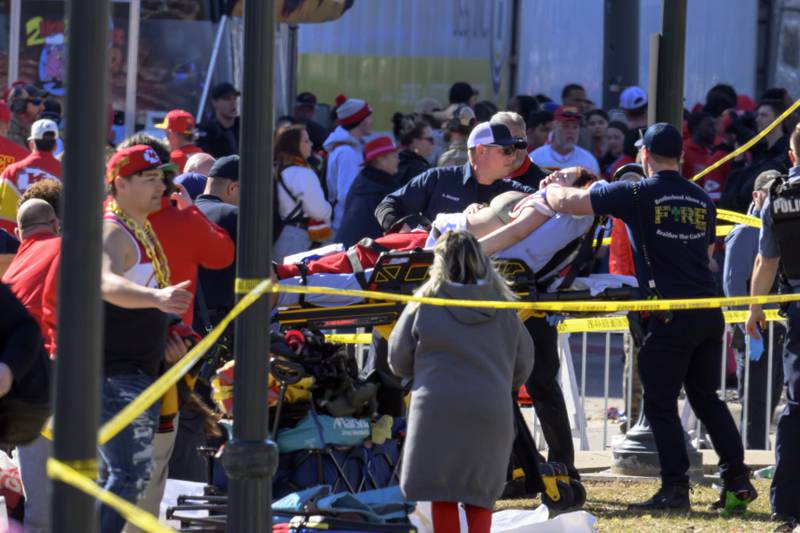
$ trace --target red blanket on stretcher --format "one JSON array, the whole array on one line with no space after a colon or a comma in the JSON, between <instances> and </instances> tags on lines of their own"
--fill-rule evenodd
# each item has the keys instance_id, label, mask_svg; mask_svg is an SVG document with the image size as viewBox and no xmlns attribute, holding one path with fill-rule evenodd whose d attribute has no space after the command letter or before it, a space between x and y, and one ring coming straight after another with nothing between
<instances>
[{"instance_id":1,"label":"red blanket on stretcher","mask_svg":"<svg viewBox=\"0 0 800 533\"><path fill-rule=\"evenodd\" d=\"M363 269L373 268L383 248L398 251L408 251L423 247L429 235L425 232L418 231L407 233L394 233L373 240L376 246L372 247L359 243L350 248L355 251ZM306 262L307 274L333 273L338 274L344 274L354 272L346 252L339 252ZM276 274L280 280L301 275L300 268L297 264L286 265L282 264L275 267Z\"/></svg>"}]
</instances>

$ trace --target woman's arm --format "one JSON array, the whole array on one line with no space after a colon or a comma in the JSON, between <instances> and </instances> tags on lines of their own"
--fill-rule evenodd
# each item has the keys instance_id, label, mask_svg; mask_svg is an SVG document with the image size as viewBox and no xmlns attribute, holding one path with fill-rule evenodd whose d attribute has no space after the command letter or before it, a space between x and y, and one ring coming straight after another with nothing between
<instances>
[{"instance_id":1,"label":"woman's arm","mask_svg":"<svg viewBox=\"0 0 800 533\"><path fill-rule=\"evenodd\" d=\"M491 255L499 251L503 250L520 241L544 224L550 217L538 211L532 206L528 206L523 208L520 214L508 224L498 229L479 239L481 245L483 250L487 255Z\"/></svg>"},{"instance_id":2,"label":"woman's arm","mask_svg":"<svg viewBox=\"0 0 800 533\"><path fill-rule=\"evenodd\" d=\"M388 363L392 372L399 377L406 379L413 379L414 373L414 356L418 340L415 325L417 314L419 310L419 305L410 304L402 312L396 324L388 341ZM410 306L413 310L409 311Z\"/></svg>"}]
</instances>

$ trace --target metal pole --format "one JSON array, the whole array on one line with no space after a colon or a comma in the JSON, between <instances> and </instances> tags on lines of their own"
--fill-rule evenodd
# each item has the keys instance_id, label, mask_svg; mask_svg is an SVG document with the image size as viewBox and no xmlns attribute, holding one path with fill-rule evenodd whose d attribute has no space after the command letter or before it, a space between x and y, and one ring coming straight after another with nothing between
<instances>
[{"instance_id":1,"label":"metal pole","mask_svg":"<svg viewBox=\"0 0 800 533\"><path fill-rule=\"evenodd\" d=\"M659 68L659 58L661 43L661 34L657 33L650 34L649 47L648 91L648 106L647 121L648 125L652 124L656 122L656 104L659 98L658 76Z\"/></svg>"},{"instance_id":2,"label":"metal pole","mask_svg":"<svg viewBox=\"0 0 800 533\"><path fill-rule=\"evenodd\" d=\"M19 55L20 33L21 5L21 0L12 0L10 8L9 41L9 67L7 85L10 87L12 83L18 79Z\"/></svg>"},{"instance_id":3,"label":"metal pole","mask_svg":"<svg viewBox=\"0 0 800 533\"><path fill-rule=\"evenodd\" d=\"M774 321L769 321L769 336L768 341L769 345L767 351L768 355L767 366L766 408L765 419L765 450L771 449L770 436L771 422L773 411L771 403L772 403L773 369L773 350L774 328Z\"/></svg>"},{"instance_id":4,"label":"metal pole","mask_svg":"<svg viewBox=\"0 0 800 533\"><path fill-rule=\"evenodd\" d=\"M227 15L223 15L220 19L219 24L208 67L201 97L195 117L197 122L202 122L203 118L203 114L207 100L211 82L216 65L220 46L228 19Z\"/></svg>"},{"instance_id":5,"label":"metal pole","mask_svg":"<svg viewBox=\"0 0 800 533\"><path fill-rule=\"evenodd\" d=\"M582 349L581 372L581 409L585 412L586 384L587 351L587 332L582 332Z\"/></svg>"},{"instance_id":6,"label":"metal pole","mask_svg":"<svg viewBox=\"0 0 800 533\"><path fill-rule=\"evenodd\" d=\"M604 373L604 412L603 416L604 420L603 431L603 445L602 449L605 450L607 446L608 415L609 378L610 364L610 345L611 335L609 331L605 335L605 344L606 342L605 350Z\"/></svg>"},{"instance_id":7,"label":"metal pole","mask_svg":"<svg viewBox=\"0 0 800 533\"><path fill-rule=\"evenodd\" d=\"M631 39L630 36L639 36L639 17L640 0L605 0L604 19L603 96L603 107L607 109L617 107L619 100L619 95L624 88L631 85L639 85L639 43L638 38Z\"/></svg>"},{"instance_id":8,"label":"metal pole","mask_svg":"<svg viewBox=\"0 0 800 533\"><path fill-rule=\"evenodd\" d=\"M626 354L628 364L626 365L627 369L627 376L623 376L627 381L627 388L626 411L627 418L626 425L626 432L631 428L634 422L632 418L633 390L634 356L634 344L632 339L629 334L625 334L623 342L624 347L627 347Z\"/></svg>"},{"instance_id":9,"label":"metal pole","mask_svg":"<svg viewBox=\"0 0 800 533\"><path fill-rule=\"evenodd\" d=\"M65 188L58 305L58 355L56 362L54 437L54 457L91 476L96 477L96 443L100 414L100 397L102 310L100 286L101 270L101 206L104 192L102 184L105 138L106 100L109 89L109 65L108 56L110 3L106 0L91 2L73 1L68 4L69 37L66 94L66 116L82 118L66 122L66 137L70 143L63 162ZM95 501L92 497L61 482L54 482L52 494L52 529L56 532L94 532L97 528Z\"/></svg>"},{"instance_id":10,"label":"metal pole","mask_svg":"<svg viewBox=\"0 0 800 533\"><path fill-rule=\"evenodd\" d=\"M298 38L299 26L296 24L289 24L288 29L287 62L287 73L286 110L288 114L294 114L294 106L298 92L297 82L298 76Z\"/></svg>"},{"instance_id":11,"label":"metal pole","mask_svg":"<svg viewBox=\"0 0 800 533\"><path fill-rule=\"evenodd\" d=\"M130 136L135 132L138 67L139 34L141 13L140 4L141 0L130 0L127 51L127 70L126 85L125 108L125 125L124 129L126 138Z\"/></svg>"},{"instance_id":12,"label":"metal pole","mask_svg":"<svg viewBox=\"0 0 800 533\"><path fill-rule=\"evenodd\" d=\"M240 207L237 247L237 278L244 280L260 280L271 277L271 239L264 237L272 234L272 212L266 206L272 206L272 148L275 10L275 2L271 0L246 0L244 10L244 67L241 120ZM268 438L269 417L267 400L268 340L270 313L269 299L263 296L236 319L235 334L236 369L235 375L233 440L226 445L222 462L230 479L227 531L232 532L265 533L272 530L271 507L271 478L277 464L277 447Z\"/></svg>"},{"instance_id":13,"label":"metal pole","mask_svg":"<svg viewBox=\"0 0 800 533\"><path fill-rule=\"evenodd\" d=\"M748 414L750 399L750 358L751 352L750 343L747 341L745 348L744 370L743 374L744 384L744 400L742 403L743 412L741 433L743 445L747 449L748 425L749 419Z\"/></svg>"},{"instance_id":14,"label":"metal pole","mask_svg":"<svg viewBox=\"0 0 800 533\"><path fill-rule=\"evenodd\" d=\"M682 130L684 87L684 77L687 0L663 0L662 35L659 50L658 91L658 98L656 104L656 118L658 122L667 122L676 127L678 131Z\"/></svg>"}]
</instances>

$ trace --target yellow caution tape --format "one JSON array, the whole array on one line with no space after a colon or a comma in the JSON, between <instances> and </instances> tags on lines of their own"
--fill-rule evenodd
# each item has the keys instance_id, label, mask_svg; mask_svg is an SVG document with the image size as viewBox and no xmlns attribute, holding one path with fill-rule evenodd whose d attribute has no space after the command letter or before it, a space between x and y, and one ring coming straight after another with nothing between
<instances>
[{"instance_id":1,"label":"yellow caution tape","mask_svg":"<svg viewBox=\"0 0 800 533\"><path fill-rule=\"evenodd\" d=\"M361 334L326 334L325 337L326 341L333 343L344 344L370 344L372 340L372 334L368 333Z\"/></svg>"},{"instance_id":2,"label":"yellow caution tape","mask_svg":"<svg viewBox=\"0 0 800 533\"><path fill-rule=\"evenodd\" d=\"M596 331L627 331L629 328L628 319L624 316L610 316L608 317L599 317L580 319L567 319L557 325L558 333L598 332Z\"/></svg>"},{"instance_id":3,"label":"yellow caution tape","mask_svg":"<svg viewBox=\"0 0 800 533\"><path fill-rule=\"evenodd\" d=\"M129 522L145 531L153 533L175 533L175 530L160 523L157 517L140 509L116 495L100 488L94 481L86 477L66 464L50 457L47 462L47 473L52 479L64 482L78 489L104 503L116 511Z\"/></svg>"},{"instance_id":4,"label":"yellow caution tape","mask_svg":"<svg viewBox=\"0 0 800 533\"><path fill-rule=\"evenodd\" d=\"M738 224L742 224L756 228L761 228L761 222L760 218L728 210L718 209L717 212L717 218Z\"/></svg>"},{"instance_id":5,"label":"yellow caution tape","mask_svg":"<svg viewBox=\"0 0 800 533\"><path fill-rule=\"evenodd\" d=\"M740 147L697 174L690 179L693 181L697 181L709 173L713 171L739 155L747 151L769 134L774 129L793 113L800 105L800 98L769 125L746 143Z\"/></svg>"},{"instance_id":6,"label":"yellow caution tape","mask_svg":"<svg viewBox=\"0 0 800 533\"><path fill-rule=\"evenodd\" d=\"M255 289L263 280L263 278L255 278L251 279L241 278L236 278L234 288L236 294L245 294L249 293Z\"/></svg>"},{"instance_id":7,"label":"yellow caution tape","mask_svg":"<svg viewBox=\"0 0 800 533\"><path fill-rule=\"evenodd\" d=\"M174 384L178 382L213 345L233 320L259 298L273 288L270 280L263 280L252 289L247 295L242 298L223 320L196 345L177 363L168 370L140 395L104 425L99 430L98 443L102 445L106 443L163 396Z\"/></svg>"},{"instance_id":8,"label":"yellow caution tape","mask_svg":"<svg viewBox=\"0 0 800 533\"><path fill-rule=\"evenodd\" d=\"M776 295L751 297L660 300L561 302L483 301L476 301L394 294L372 291L335 289L324 287L281 286L265 279L260 281L249 293L242 298L223 320L184 357L160 377L146 390L100 429L98 443L103 444L109 441L143 412L161 398L213 345L232 321L248 307L266 293L284 292L302 294L327 294L406 303L413 302L429 305L566 312L606 312L660 310L682 310L790 302L800 300L800 294Z\"/></svg>"},{"instance_id":9,"label":"yellow caution tape","mask_svg":"<svg viewBox=\"0 0 800 533\"><path fill-rule=\"evenodd\" d=\"M760 296L733 297L729 298L719 297L680 299L611 301L528 302L524 301L477 301L385 293L373 291L337 289L322 287L287 286L271 284L264 292L280 292L300 294L322 294L354 297L358 298L406 303L413 302L429 305L460 307L471 307L505 309L519 309L562 312L583 312L594 313L627 311L684 310L716 308L728 306L745 306L753 304L761 305L800 301L800 293Z\"/></svg>"}]
</instances>

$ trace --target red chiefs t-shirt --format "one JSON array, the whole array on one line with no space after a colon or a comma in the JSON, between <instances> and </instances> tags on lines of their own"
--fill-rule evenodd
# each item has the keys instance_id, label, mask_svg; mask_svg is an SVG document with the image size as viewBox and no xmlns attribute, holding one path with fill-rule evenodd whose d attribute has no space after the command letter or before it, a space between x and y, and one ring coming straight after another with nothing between
<instances>
[{"instance_id":1,"label":"red chiefs t-shirt","mask_svg":"<svg viewBox=\"0 0 800 533\"><path fill-rule=\"evenodd\" d=\"M198 153L203 153L202 149L194 145L187 145L172 151L171 150L170 156L171 162L177 165L180 173L182 173L188 159L192 155Z\"/></svg>"},{"instance_id":2,"label":"red chiefs t-shirt","mask_svg":"<svg viewBox=\"0 0 800 533\"><path fill-rule=\"evenodd\" d=\"M698 173L702 171L727 155L727 152L721 150L713 151L696 143L693 139L689 138L684 141L683 167L682 169L684 177L690 179ZM711 198L716 204L720 200L730 168L730 163L726 163L708 174L702 178L697 182Z\"/></svg>"},{"instance_id":3,"label":"red chiefs t-shirt","mask_svg":"<svg viewBox=\"0 0 800 533\"><path fill-rule=\"evenodd\" d=\"M18 201L22 194L33 184L44 179L50 179L61 180L61 162L55 158L51 152L40 152L36 151L19 161L7 167L0 175L0 227L12 233L16 225L16 214Z\"/></svg>"},{"instance_id":4,"label":"red chiefs t-shirt","mask_svg":"<svg viewBox=\"0 0 800 533\"><path fill-rule=\"evenodd\" d=\"M15 163L24 159L30 155L30 152L16 143L4 136L0 136L0 173L2 173L6 168Z\"/></svg>"},{"instance_id":5,"label":"red chiefs t-shirt","mask_svg":"<svg viewBox=\"0 0 800 533\"><path fill-rule=\"evenodd\" d=\"M52 269L57 272L60 253L61 237L50 234L35 234L22 242L15 257L2 277L2 282L10 286L15 295L39 324L46 346L50 350L50 340L43 316L45 281Z\"/></svg>"}]
</instances>

